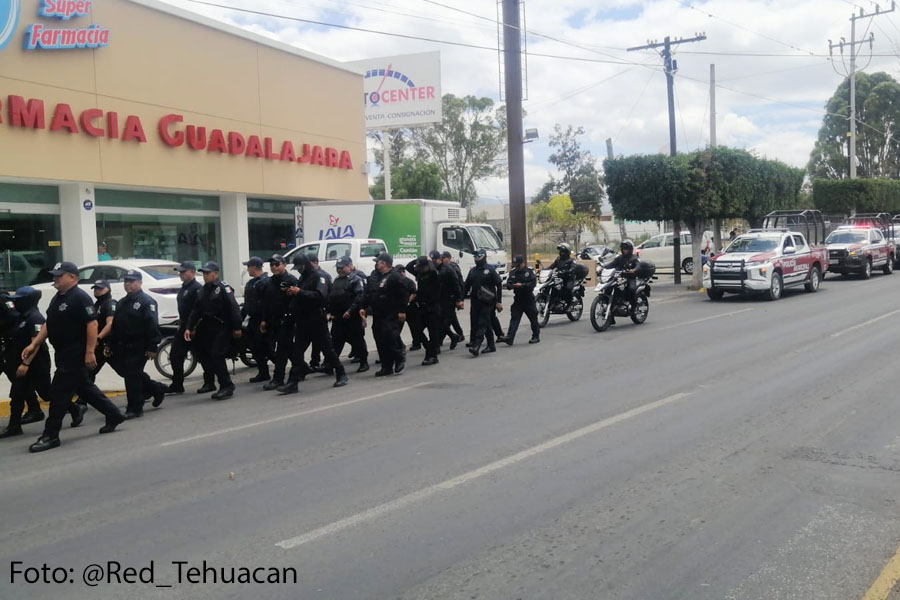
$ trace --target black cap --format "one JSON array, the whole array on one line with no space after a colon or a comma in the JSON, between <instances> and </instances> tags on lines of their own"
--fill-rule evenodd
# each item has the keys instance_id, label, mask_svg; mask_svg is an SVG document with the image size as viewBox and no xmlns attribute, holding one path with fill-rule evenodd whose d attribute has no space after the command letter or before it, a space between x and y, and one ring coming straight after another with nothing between
<instances>
[{"instance_id":1,"label":"black cap","mask_svg":"<svg viewBox=\"0 0 900 600\"><path fill-rule=\"evenodd\" d=\"M448 259L452 259L452 255L449 251L445 251L441 254L441 258Z\"/></svg>"},{"instance_id":2,"label":"black cap","mask_svg":"<svg viewBox=\"0 0 900 600\"><path fill-rule=\"evenodd\" d=\"M57 263L54 265L53 269L48 272L55 277L61 275L65 273L69 273L74 275L78 275L78 268L76 264L72 262L66 261L65 262Z\"/></svg>"},{"instance_id":3,"label":"black cap","mask_svg":"<svg viewBox=\"0 0 900 600\"><path fill-rule=\"evenodd\" d=\"M477 259L486 257L486 251L483 249L476 249L473 254L473 258Z\"/></svg>"},{"instance_id":4,"label":"black cap","mask_svg":"<svg viewBox=\"0 0 900 600\"><path fill-rule=\"evenodd\" d=\"M219 272L220 268L218 264L214 261L208 261L205 265L198 270L201 272Z\"/></svg>"},{"instance_id":5,"label":"black cap","mask_svg":"<svg viewBox=\"0 0 900 600\"><path fill-rule=\"evenodd\" d=\"M174 268L175 271L182 273L188 271L196 271L196 267L192 261L182 261L179 265Z\"/></svg>"},{"instance_id":6,"label":"black cap","mask_svg":"<svg viewBox=\"0 0 900 600\"><path fill-rule=\"evenodd\" d=\"M307 256L310 262L315 264L319 264L319 260L317 255L315 254L307 254Z\"/></svg>"},{"instance_id":7,"label":"black cap","mask_svg":"<svg viewBox=\"0 0 900 600\"><path fill-rule=\"evenodd\" d=\"M345 256L336 261L336 268L342 268L350 266L353 264L350 257Z\"/></svg>"},{"instance_id":8,"label":"black cap","mask_svg":"<svg viewBox=\"0 0 900 600\"><path fill-rule=\"evenodd\" d=\"M299 252L294 256L293 261L293 269L299 271L307 266L311 264L311 256L303 252Z\"/></svg>"},{"instance_id":9,"label":"black cap","mask_svg":"<svg viewBox=\"0 0 900 600\"><path fill-rule=\"evenodd\" d=\"M425 256L420 256L416 259L416 263L417 267L423 267L429 264L429 259Z\"/></svg>"},{"instance_id":10,"label":"black cap","mask_svg":"<svg viewBox=\"0 0 900 600\"><path fill-rule=\"evenodd\" d=\"M436 250L432 250L429 254L430 258L433 260L437 260L442 258L442 256L440 252Z\"/></svg>"},{"instance_id":11,"label":"black cap","mask_svg":"<svg viewBox=\"0 0 900 600\"><path fill-rule=\"evenodd\" d=\"M273 254L269 259L269 263L275 263L284 264L287 262L286 261L283 255L279 254Z\"/></svg>"},{"instance_id":12,"label":"black cap","mask_svg":"<svg viewBox=\"0 0 900 600\"><path fill-rule=\"evenodd\" d=\"M390 254L386 252L382 252L377 256L376 261L380 261L384 262L389 265L393 265L393 258Z\"/></svg>"},{"instance_id":13,"label":"black cap","mask_svg":"<svg viewBox=\"0 0 900 600\"><path fill-rule=\"evenodd\" d=\"M515 256L513 260L514 264L521 264L525 263L525 259L523 255L520 254Z\"/></svg>"},{"instance_id":14,"label":"black cap","mask_svg":"<svg viewBox=\"0 0 900 600\"><path fill-rule=\"evenodd\" d=\"M260 257L254 256L247 261L242 263L243 265L248 267L252 266L258 268L263 268L263 261Z\"/></svg>"},{"instance_id":15,"label":"black cap","mask_svg":"<svg viewBox=\"0 0 900 600\"><path fill-rule=\"evenodd\" d=\"M136 270L128 270L125 274L123 278L126 281L142 281L143 277L141 272Z\"/></svg>"},{"instance_id":16,"label":"black cap","mask_svg":"<svg viewBox=\"0 0 900 600\"><path fill-rule=\"evenodd\" d=\"M110 289L110 284L105 280L98 280L92 285L92 289Z\"/></svg>"}]
</instances>

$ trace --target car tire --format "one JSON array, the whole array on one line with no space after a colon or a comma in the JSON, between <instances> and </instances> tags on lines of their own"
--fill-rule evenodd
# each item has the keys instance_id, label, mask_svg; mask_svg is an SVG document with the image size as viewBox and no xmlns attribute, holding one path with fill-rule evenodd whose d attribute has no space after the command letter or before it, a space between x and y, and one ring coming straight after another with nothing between
<instances>
[{"instance_id":1,"label":"car tire","mask_svg":"<svg viewBox=\"0 0 900 600\"><path fill-rule=\"evenodd\" d=\"M776 272L772 276L770 287L766 294L767 299L771 301L776 301L780 299L783 293L783 280L781 274Z\"/></svg>"},{"instance_id":2,"label":"car tire","mask_svg":"<svg viewBox=\"0 0 900 600\"><path fill-rule=\"evenodd\" d=\"M719 290L713 290L707 289L706 292L709 299L714 301L718 301L722 300L724 296L724 292Z\"/></svg>"},{"instance_id":3,"label":"car tire","mask_svg":"<svg viewBox=\"0 0 900 600\"><path fill-rule=\"evenodd\" d=\"M682 269L686 275L693 275L693 268L694 264L693 259L689 257L684 259L682 263Z\"/></svg>"},{"instance_id":4,"label":"car tire","mask_svg":"<svg viewBox=\"0 0 900 600\"><path fill-rule=\"evenodd\" d=\"M814 293L818 291L820 283L822 278L818 266L813 266L810 273L807 283L805 284L805 288L807 292Z\"/></svg>"},{"instance_id":5,"label":"car tire","mask_svg":"<svg viewBox=\"0 0 900 600\"><path fill-rule=\"evenodd\" d=\"M872 263L871 259L867 259L865 265L861 274L862 279L866 280L871 278L872 272Z\"/></svg>"},{"instance_id":6,"label":"car tire","mask_svg":"<svg viewBox=\"0 0 900 600\"><path fill-rule=\"evenodd\" d=\"M886 262L883 268L883 275L892 275L894 268L894 261L891 255Z\"/></svg>"}]
</instances>

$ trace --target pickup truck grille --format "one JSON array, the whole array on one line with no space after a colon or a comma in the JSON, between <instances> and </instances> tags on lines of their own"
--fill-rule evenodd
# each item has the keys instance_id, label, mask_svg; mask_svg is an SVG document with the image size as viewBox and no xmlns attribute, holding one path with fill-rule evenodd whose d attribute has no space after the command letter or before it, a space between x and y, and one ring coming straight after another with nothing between
<instances>
[{"instance_id":1,"label":"pickup truck grille","mask_svg":"<svg viewBox=\"0 0 900 600\"><path fill-rule=\"evenodd\" d=\"M713 271L718 275L722 273L740 273L742 265L742 262L726 262L716 261L714 264Z\"/></svg>"},{"instance_id":2,"label":"pickup truck grille","mask_svg":"<svg viewBox=\"0 0 900 600\"><path fill-rule=\"evenodd\" d=\"M847 251L845 250L829 250L829 257L832 258L842 258L847 256Z\"/></svg>"}]
</instances>

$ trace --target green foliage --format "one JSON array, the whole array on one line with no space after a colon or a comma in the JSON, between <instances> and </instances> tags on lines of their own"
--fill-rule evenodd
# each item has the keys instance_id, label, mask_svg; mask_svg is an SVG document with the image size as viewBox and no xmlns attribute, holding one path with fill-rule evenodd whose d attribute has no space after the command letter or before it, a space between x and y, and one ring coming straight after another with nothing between
<instances>
[{"instance_id":1,"label":"green foliage","mask_svg":"<svg viewBox=\"0 0 900 600\"><path fill-rule=\"evenodd\" d=\"M583 127L574 128L570 125L565 130L557 123L548 145L555 150L548 159L563 175L560 181L551 176L534 198L535 203L547 202L553 194L566 194L571 198L575 212L586 212L599 215L601 202L605 194L602 185L601 176L594 159L589 150L583 149L578 138L585 133Z\"/></svg>"},{"instance_id":2,"label":"green foliage","mask_svg":"<svg viewBox=\"0 0 900 600\"><path fill-rule=\"evenodd\" d=\"M393 167L391 172L392 180L392 199L447 199L447 195L443 193L443 183L437 166L417 159L402 159L399 164ZM369 188L373 199L379 200L385 198L384 181L384 173L377 175L374 185Z\"/></svg>"},{"instance_id":3,"label":"green foliage","mask_svg":"<svg viewBox=\"0 0 900 600\"><path fill-rule=\"evenodd\" d=\"M892 214L900 213L900 181L889 179L849 179L835 180L818 178L813 181L813 200L815 207L827 214L845 215L854 212L888 212Z\"/></svg>"},{"instance_id":4,"label":"green foliage","mask_svg":"<svg viewBox=\"0 0 900 600\"><path fill-rule=\"evenodd\" d=\"M573 200L566 194L552 195L548 202L532 205L527 214L528 230L532 236L553 232L559 232L563 241L572 240L576 246L580 244L581 235L586 229L596 236L604 229L598 215L588 212L575 212Z\"/></svg>"}]
</instances>

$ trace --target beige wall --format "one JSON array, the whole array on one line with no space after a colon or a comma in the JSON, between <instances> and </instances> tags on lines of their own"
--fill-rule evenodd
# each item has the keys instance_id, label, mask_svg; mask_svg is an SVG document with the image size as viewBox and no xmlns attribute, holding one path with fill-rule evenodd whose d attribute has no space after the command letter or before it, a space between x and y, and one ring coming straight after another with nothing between
<instances>
[{"instance_id":1,"label":"beige wall","mask_svg":"<svg viewBox=\"0 0 900 600\"><path fill-rule=\"evenodd\" d=\"M367 179L362 170L366 155L361 76L124 0L94 0L91 16L63 21L37 18L39 0L24 0L18 31L8 46L0 52L0 176L64 180L179 189L349 200L367 198ZM350 151L354 169L348 170L201 151L165 145L156 130L160 117L172 113L183 114L187 124L228 131L273 138L276 153L284 140L292 141L299 156L304 143ZM128 115L139 115L148 140L146 144L49 130L55 106L59 102L69 104L76 117L90 107L119 113L120 128ZM94 22L112 30L108 48L24 51L23 40L27 25L37 22L49 27L84 28ZM8 95L42 99L45 104L46 129L36 130L10 126Z\"/></svg>"}]
</instances>

